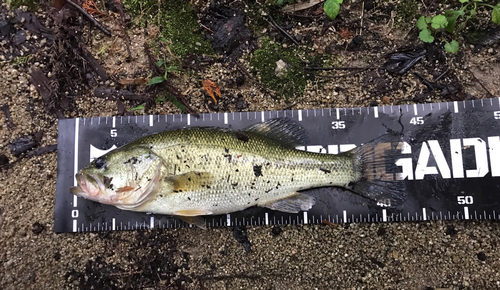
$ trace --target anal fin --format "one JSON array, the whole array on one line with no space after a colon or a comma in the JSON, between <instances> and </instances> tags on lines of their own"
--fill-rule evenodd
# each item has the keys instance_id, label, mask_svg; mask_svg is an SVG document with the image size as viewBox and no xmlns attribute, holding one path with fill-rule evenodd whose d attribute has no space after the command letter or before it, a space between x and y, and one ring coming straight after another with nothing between
<instances>
[{"instance_id":1,"label":"anal fin","mask_svg":"<svg viewBox=\"0 0 500 290\"><path fill-rule=\"evenodd\" d=\"M206 229L206 223L203 217L197 216L177 216L177 218L178 218L184 222L191 224L197 227L202 229Z\"/></svg>"},{"instance_id":2,"label":"anal fin","mask_svg":"<svg viewBox=\"0 0 500 290\"><path fill-rule=\"evenodd\" d=\"M269 209L290 213L297 213L300 211L306 211L310 209L315 203L315 198L311 196L305 194L299 193L295 193L295 195L279 200L263 204L259 204L259 206L264 207L271 208Z\"/></svg>"}]
</instances>

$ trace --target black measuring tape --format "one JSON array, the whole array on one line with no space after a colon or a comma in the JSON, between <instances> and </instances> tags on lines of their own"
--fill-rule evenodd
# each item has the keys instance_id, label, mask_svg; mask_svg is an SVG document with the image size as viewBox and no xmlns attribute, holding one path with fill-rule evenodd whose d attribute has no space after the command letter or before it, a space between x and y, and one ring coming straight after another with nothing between
<instances>
[{"instance_id":1,"label":"black measuring tape","mask_svg":"<svg viewBox=\"0 0 500 290\"><path fill-rule=\"evenodd\" d=\"M58 170L55 212L55 232L76 232L183 227L188 225L171 216L123 211L112 206L100 204L73 196L68 189L76 184L74 176L77 171L89 164L92 159L142 136L158 132L188 127L224 127L238 130L269 119L285 117L295 120L308 132L310 143L297 149L330 154L337 154L381 136L389 129L401 133L403 142L399 144L402 157L394 162L399 173L389 174L387 178L403 177L406 181L407 200L401 205L393 208L385 208L367 199L340 188L322 188L307 190L308 194L316 197L316 203L311 210L297 214L290 214L257 207L225 215L207 216L206 221L208 226L295 224L322 223L406 221L468 219L500 219L500 98L440 103L371 107L254 112L214 113L201 114L199 118L189 115L157 115L67 119L59 121L58 154Z\"/></svg>"}]
</instances>

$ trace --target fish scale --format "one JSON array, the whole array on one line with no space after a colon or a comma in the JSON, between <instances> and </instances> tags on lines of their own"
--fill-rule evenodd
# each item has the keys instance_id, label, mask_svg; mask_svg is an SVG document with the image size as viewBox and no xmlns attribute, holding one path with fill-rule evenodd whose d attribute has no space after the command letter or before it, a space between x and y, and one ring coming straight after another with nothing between
<instances>
[{"instance_id":1,"label":"fish scale","mask_svg":"<svg viewBox=\"0 0 500 290\"><path fill-rule=\"evenodd\" d=\"M304 128L310 140L297 148L308 151L335 154L379 137L390 129L401 134L408 142L402 146L403 155L397 168L404 175L406 182L406 200L402 205L390 208L382 207L367 199L344 190L330 187L309 190L305 193L317 198L313 209L295 214L274 211L267 208L254 207L241 212L205 217L208 226L322 223L324 221L336 223L351 222L385 222L468 219L500 219L500 162L500 137L497 130L500 120L500 98L493 98L439 103L384 106L360 108L341 108L258 112L212 113L200 114L199 118L189 115L158 115L67 119L59 120L58 145L58 170L55 205L55 217L54 228L56 232L78 232L182 227L187 225L171 216L119 210L113 206L100 204L70 195L67 188L77 185L73 175L91 161L110 150L148 134L174 129L197 127L213 127L240 130L251 125L275 118L291 118ZM385 168L389 179L394 173L394 169Z\"/></svg>"}]
</instances>

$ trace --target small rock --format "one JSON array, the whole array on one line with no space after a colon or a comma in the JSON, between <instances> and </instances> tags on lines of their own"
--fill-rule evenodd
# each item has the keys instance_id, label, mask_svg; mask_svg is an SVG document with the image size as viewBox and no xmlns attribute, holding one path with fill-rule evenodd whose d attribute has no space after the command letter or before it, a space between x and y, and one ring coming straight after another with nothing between
<instances>
[{"instance_id":1,"label":"small rock","mask_svg":"<svg viewBox=\"0 0 500 290\"><path fill-rule=\"evenodd\" d=\"M34 223L32 228L32 232L37 235L43 232L45 228L46 227L42 225L42 224L37 221L37 222Z\"/></svg>"},{"instance_id":2,"label":"small rock","mask_svg":"<svg viewBox=\"0 0 500 290\"><path fill-rule=\"evenodd\" d=\"M354 37L352 41L352 43L358 46L362 45L364 40L363 36L359 35L358 35Z\"/></svg>"},{"instance_id":3,"label":"small rock","mask_svg":"<svg viewBox=\"0 0 500 290\"><path fill-rule=\"evenodd\" d=\"M276 62L275 76L276 75L278 77L282 77L286 74L287 70L287 63L281 59Z\"/></svg>"},{"instance_id":4,"label":"small rock","mask_svg":"<svg viewBox=\"0 0 500 290\"><path fill-rule=\"evenodd\" d=\"M399 252L397 251L393 251L392 254L392 258L396 260L399 258Z\"/></svg>"},{"instance_id":5,"label":"small rock","mask_svg":"<svg viewBox=\"0 0 500 290\"><path fill-rule=\"evenodd\" d=\"M481 261L485 261L487 258L486 254L484 252L480 252L477 254L477 258Z\"/></svg>"},{"instance_id":6,"label":"small rock","mask_svg":"<svg viewBox=\"0 0 500 290\"><path fill-rule=\"evenodd\" d=\"M386 96L385 95L382 99L382 103L385 104L389 104L390 102L390 98Z\"/></svg>"},{"instance_id":7,"label":"small rock","mask_svg":"<svg viewBox=\"0 0 500 290\"><path fill-rule=\"evenodd\" d=\"M273 226L272 230L271 231L274 236L279 236L277 235L281 234L282 230L282 228L278 226Z\"/></svg>"}]
</instances>

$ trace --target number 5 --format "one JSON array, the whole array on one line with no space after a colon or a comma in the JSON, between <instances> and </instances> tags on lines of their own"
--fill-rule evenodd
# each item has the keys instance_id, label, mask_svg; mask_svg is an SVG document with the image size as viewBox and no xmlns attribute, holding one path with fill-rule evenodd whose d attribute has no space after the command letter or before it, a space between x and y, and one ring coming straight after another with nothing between
<instances>
[{"instance_id":1,"label":"number 5","mask_svg":"<svg viewBox=\"0 0 500 290\"><path fill-rule=\"evenodd\" d=\"M111 129L110 132L110 136L113 137L117 137L117 130L115 129Z\"/></svg>"}]
</instances>

